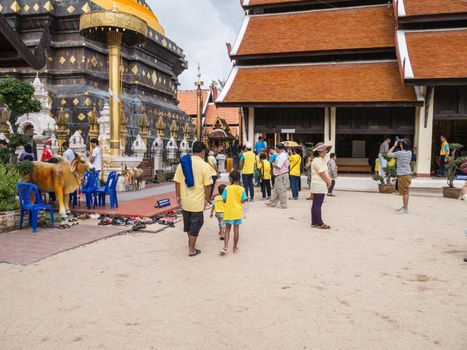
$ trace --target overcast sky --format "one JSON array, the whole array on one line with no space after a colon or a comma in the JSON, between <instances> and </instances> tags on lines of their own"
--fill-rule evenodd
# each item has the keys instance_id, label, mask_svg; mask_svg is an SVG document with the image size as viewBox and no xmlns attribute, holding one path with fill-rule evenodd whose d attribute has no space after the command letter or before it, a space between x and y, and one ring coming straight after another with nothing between
<instances>
[{"instance_id":1,"label":"overcast sky","mask_svg":"<svg viewBox=\"0 0 467 350\"><path fill-rule=\"evenodd\" d=\"M166 36L172 40L184 50L189 64L189 69L180 76L181 89L194 89L194 82L196 81L197 63L201 65L202 78L207 88L212 80L227 78L231 68L231 62L228 56L225 42L234 43L242 23L244 14L240 4L240 0L146 0L166 31Z\"/></svg>"}]
</instances>

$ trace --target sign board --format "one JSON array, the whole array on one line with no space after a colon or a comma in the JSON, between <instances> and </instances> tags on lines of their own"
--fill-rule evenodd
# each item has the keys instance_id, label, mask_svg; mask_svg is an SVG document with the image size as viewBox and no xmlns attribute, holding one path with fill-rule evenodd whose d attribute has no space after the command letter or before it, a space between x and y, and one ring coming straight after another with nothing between
<instances>
[{"instance_id":1,"label":"sign board","mask_svg":"<svg viewBox=\"0 0 467 350\"><path fill-rule=\"evenodd\" d=\"M295 134L295 129L281 129L281 133L286 134Z\"/></svg>"}]
</instances>

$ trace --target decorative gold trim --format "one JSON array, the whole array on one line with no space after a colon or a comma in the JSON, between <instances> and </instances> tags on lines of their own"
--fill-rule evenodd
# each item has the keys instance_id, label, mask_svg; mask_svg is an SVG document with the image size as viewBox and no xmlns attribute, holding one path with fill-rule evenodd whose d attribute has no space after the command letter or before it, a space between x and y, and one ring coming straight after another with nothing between
<instances>
[{"instance_id":1,"label":"decorative gold trim","mask_svg":"<svg viewBox=\"0 0 467 350\"><path fill-rule=\"evenodd\" d=\"M125 31L132 31L146 37L148 32L146 22L135 16L127 13L116 11L93 11L81 15L80 20L80 31L93 30L103 31L109 27L116 31L120 30Z\"/></svg>"}]
</instances>

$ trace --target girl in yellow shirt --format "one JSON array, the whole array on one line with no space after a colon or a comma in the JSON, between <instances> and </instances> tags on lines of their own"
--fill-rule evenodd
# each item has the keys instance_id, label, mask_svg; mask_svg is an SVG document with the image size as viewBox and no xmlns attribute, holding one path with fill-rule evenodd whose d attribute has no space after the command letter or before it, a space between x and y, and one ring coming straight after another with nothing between
<instances>
[{"instance_id":1,"label":"girl in yellow shirt","mask_svg":"<svg viewBox=\"0 0 467 350\"><path fill-rule=\"evenodd\" d=\"M271 197L271 165L267 159L266 154L262 153L261 153L259 162L258 163L258 167L260 174L260 183L262 195L263 200L264 199L270 199Z\"/></svg>"},{"instance_id":2,"label":"girl in yellow shirt","mask_svg":"<svg viewBox=\"0 0 467 350\"><path fill-rule=\"evenodd\" d=\"M228 251L228 246L232 225L234 232L234 240L233 253L238 253L239 227L242 223L243 211L242 204L247 201L247 196L244 188L239 185L240 181L240 171L234 170L230 173L229 177L231 185L226 187L222 194L225 205L224 210L224 219L226 227L224 242L224 246L220 251L220 255L225 255Z\"/></svg>"}]
</instances>

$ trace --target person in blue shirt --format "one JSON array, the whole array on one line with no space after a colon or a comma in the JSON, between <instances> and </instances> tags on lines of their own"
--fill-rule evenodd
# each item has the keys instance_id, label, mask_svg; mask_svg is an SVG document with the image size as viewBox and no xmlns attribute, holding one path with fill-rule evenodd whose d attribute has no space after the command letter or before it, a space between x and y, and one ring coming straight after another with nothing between
<instances>
[{"instance_id":1,"label":"person in blue shirt","mask_svg":"<svg viewBox=\"0 0 467 350\"><path fill-rule=\"evenodd\" d=\"M258 155L262 152L260 151L266 151L267 149L267 143L262 139L264 138L260 136L258 140L255 145L255 149Z\"/></svg>"}]
</instances>

